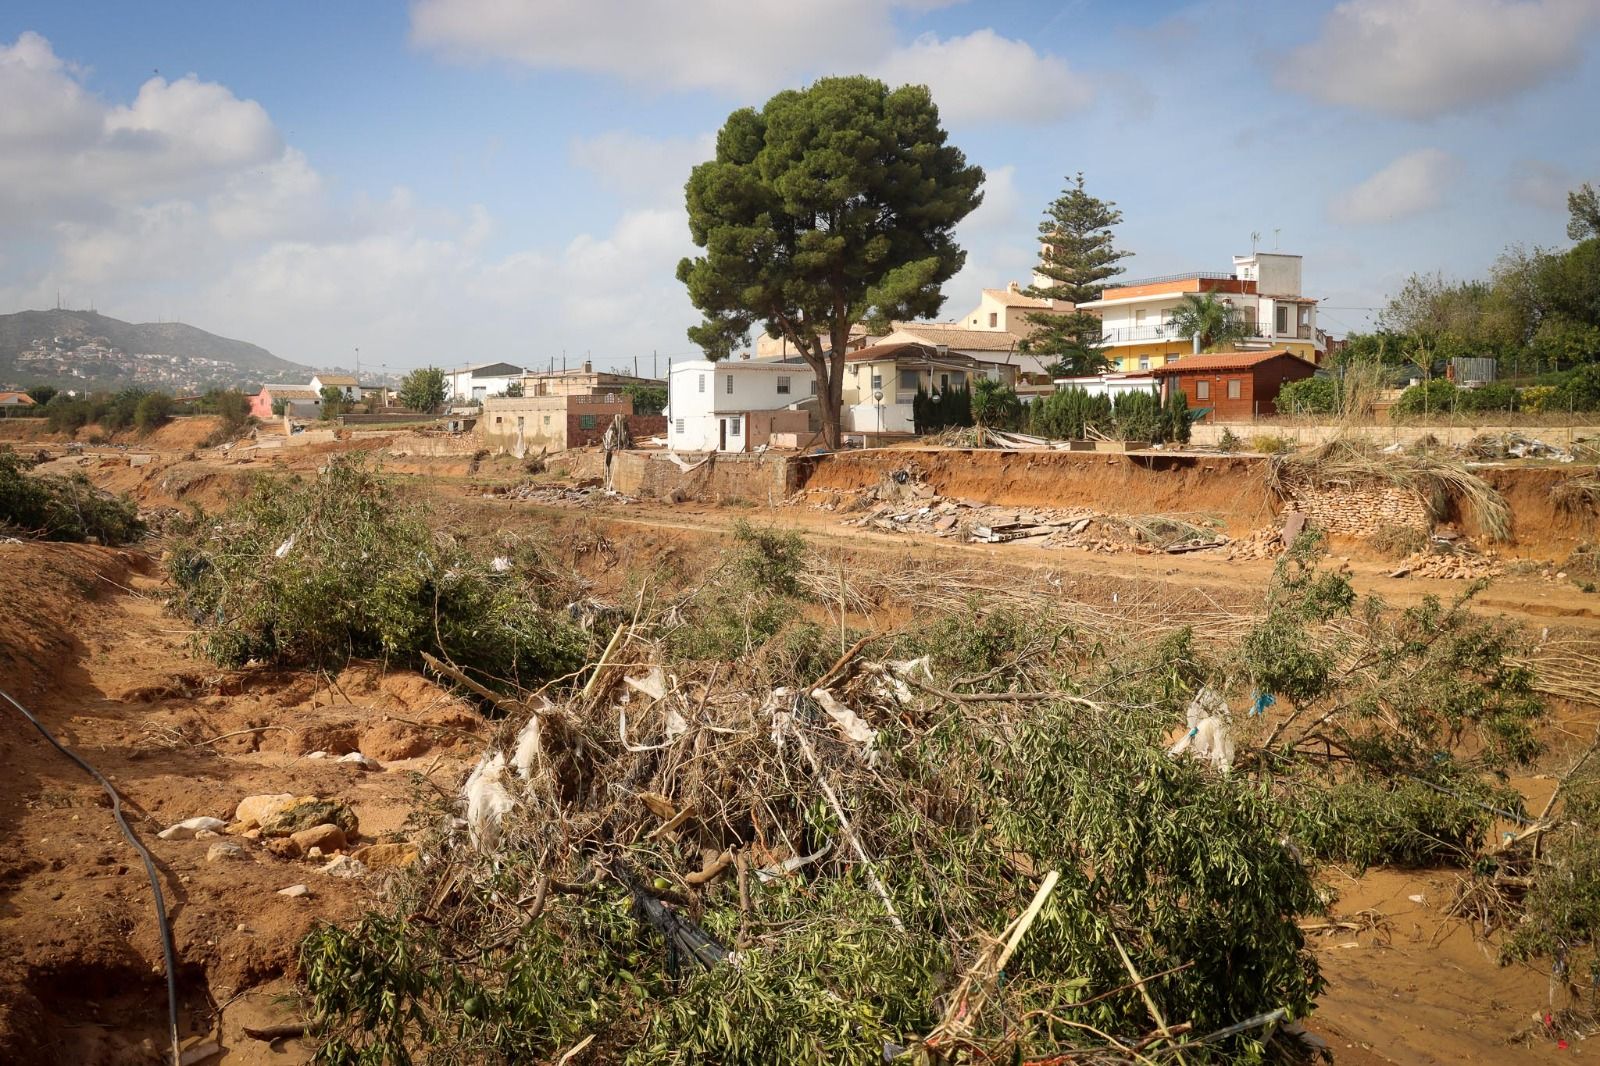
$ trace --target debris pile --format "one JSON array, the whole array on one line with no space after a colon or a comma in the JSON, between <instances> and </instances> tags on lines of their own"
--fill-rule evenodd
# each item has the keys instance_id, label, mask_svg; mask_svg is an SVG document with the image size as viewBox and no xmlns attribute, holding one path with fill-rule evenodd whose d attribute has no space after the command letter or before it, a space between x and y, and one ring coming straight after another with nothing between
<instances>
[{"instance_id":1,"label":"debris pile","mask_svg":"<svg viewBox=\"0 0 1600 1066\"><path fill-rule=\"evenodd\" d=\"M1509 459L1527 459L1550 460L1565 463L1575 462L1576 457L1573 452L1519 432L1512 431L1502 434L1481 434L1474 437L1461 447L1461 453L1472 460L1489 461Z\"/></svg>"},{"instance_id":2,"label":"debris pile","mask_svg":"<svg viewBox=\"0 0 1600 1066\"><path fill-rule=\"evenodd\" d=\"M1475 580L1499 576L1505 572L1493 553L1479 554L1466 548L1447 547L1440 551L1437 545L1434 550L1415 553L1404 560L1389 576L1394 577L1418 577L1442 579Z\"/></svg>"},{"instance_id":3,"label":"debris pile","mask_svg":"<svg viewBox=\"0 0 1600 1066\"><path fill-rule=\"evenodd\" d=\"M586 507L606 503L632 504L638 502L637 498L604 487L596 483L573 486L527 483L492 489L483 493L483 498L511 500L562 506L575 506Z\"/></svg>"}]
</instances>

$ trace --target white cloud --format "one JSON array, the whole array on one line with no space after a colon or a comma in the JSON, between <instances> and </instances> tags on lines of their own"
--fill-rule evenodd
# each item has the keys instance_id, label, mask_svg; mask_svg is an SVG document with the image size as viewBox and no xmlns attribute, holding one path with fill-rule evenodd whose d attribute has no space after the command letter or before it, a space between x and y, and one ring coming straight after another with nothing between
<instances>
[{"instance_id":1,"label":"white cloud","mask_svg":"<svg viewBox=\"0 0 1600 1066\"><path fill-rule=\"evenodd\" d=\"M1039 54L1028 43L1003 37L984 28L966 36L943 40L931 35L922 36L908 46L895 50L875 70L890 85L917 83L929 85L944 121L953 125L1000 122L1045 124L1087 107L1095 95L1089 81L1057 56Z\"/></svg>"},{"instance_id":2,"label":"white cloud","mask_svg":"<svg viewBox=\"0 0 1600 1066\"><path fill-rule=\"evenodd\" d=\"M968 253L964 267L942 287L947 299L939 314L945 319L965 313L977 301L980 288L1001 286L1012 279L1027 286L1037 259L1038 246L1029 239L1037 230L1031 221L1037 217L1017 187L1015 165L987 167L983 203L956 227L955 240Z\"/></svg>"},{"instance_id":3,"label":"white cloud","mask_svg":"<svg viewBox=\"0 0 1600 1066\"><path fill-rule=\"evenodd\" d=\"M81 71L57 57L44 37L24 32L13 45L0 46L0 132L0 223L101 217L119 205L135 204L162 197L201 194L219 188L243 168L269 166L284 155L283 143L265 110L253 101L240 100L224 87L189 76L170 82L158 77L147 80L131 104L113 108L83 88Z\"/></svg>"},{"instance_id":4,"label":"white cloud","mask_svg":"<svg viewBox=\"0 0 1600 1066\"><path fill-rule=\"evenodd\" d=\"M1037 52L1030 44L984 29L948 40L928 35L896 48L891 15L897 10L918 10L942 5L918 0L668 0L548 0L525 4L499 0L414 0L411 11L412 41L460 60L499 59L538 69L571 70L616 77L651 86L720 90L748 98L822 74L872 71L893 84L930 84L946 121L958 124L976 122L1039 123L1052 121L1087 105L1093 95L1089 82L1058 57Z\"/></svg>"},{"instance_id":5,"label":"white cloud","mask_svg":"<svg viewBox=\"0 0 1600 1066\"><path fill-rule=\"evenodd\" d=\"M1434 209L1441 205L1458 163L1454 157L1439 149L1425 148L1402 155L1370 177L1335 197L1330 208L1330 214L1336 222L1357 225L1395 221Z\"/></svg>"},{"instance_id":6,"label":"white cloud","mask_svg":"<svg viewBox=\"0 0 1600 1066\"><path fill-rule=\"evenodd\" d=\"M534 4L507 0L415 0L411 10L412 41L459 59L502 59L535 68L575 70L679 88L709 88L748 94L793 81L825 58L830 65L860 69L887 50L892 40L891 8L913 6L891 0L655 0L543 0Z\"/></svg>"},{"instance_id":7,"label":"white cloud","mask_svg":"<svg viewBox=\"0 0 1600 1066\"><path fill-rule=\"evenodd\" d=\"M1511 97L1576 66L1582 57L1585 36L1600 23L1600 0L1344 0L1326 16L1319 39L1291 51L1278 70L1278 83L1329 103L1415 119L1427 118Z\"/></svg>"}]
</instances>

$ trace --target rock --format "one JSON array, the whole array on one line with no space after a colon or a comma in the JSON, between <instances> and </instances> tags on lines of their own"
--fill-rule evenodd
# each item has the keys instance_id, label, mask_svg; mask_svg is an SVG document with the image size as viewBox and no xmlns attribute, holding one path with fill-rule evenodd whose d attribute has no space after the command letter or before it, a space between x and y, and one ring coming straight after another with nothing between
<instances>
[{"instance_id":1,"label":"rock","mask_svg":"<svg viewBox=\"0 0 1600 1066\"><path fill-rule=\"evenodd\" d=\"M324 853L321 847L313 846L306 850L306 857L315 859L323 857Z\"/></svg>"},{"instance_id":2,"label":"rock","mask_svg":"<svg viewBox=\"0 0 1600 1066\"><path fill-rule=\"evenodd\" d=\"M278 895L294 898L302 898L308 896L310 892L309 888L304 884L297 884L278 891Z\"/></svg>"},{"instance_id":3,"label":"rock","mask_svg":"<svg viewBox=\"0 0 1600 1066\"><path fill-rule=\"evenodd\" d=\"M307 754L304 758L318 760L329 758L329 753L325 751L314 751Z\"/></svg>"},{"instance_id":4,"label":"rock","mask_svg":"<svg viewBox=\"0 0 1600 1066\"><path fill-rule=\"evenodd\" d=\"M165 840L175 840L192 839L199 830L208 830L214 832L224 829L227 824L219 819L207 817L194 817L177 823L158 833L159 838Z\"/></svg>"},{"instance_id":5,"label":"rock","mask_svg":"<svg viewBox=\"0 0 1600 1066\"><path fill-rule=\"evenodd\" d=\"M341 855L332 859L324 866L320 868L320 872L329 876L344 878L353 878L362 876L367 872L365 866L360 862L347 855Z\"/></svg>"},{"instance_id":6,"label":"rock","mask_svg":"<svg viewBox=\"0 0 1600 1066\"><path fill-rule=\"evenodd\" d=\"M261 825L262 835L266 837L288 837L303 830L326 824L333 824L343 830L348 838L358 833L358 820L349 806L341 801L322 799L307 796L298 798L292 805L281 810L273 817Z\"/></svg>"},{"instance_id":7,"label":"rock","mask_svg":"<svg viewBox=\"0 0 1600 1066\"><path fill-rule=\"evenodd\" d=\"M207 852L206 857L206 862L214 862L232 859L244 859L246 854L243 846L231 841L222 841L211 845Z\"/></svg>"},{"instance_id":8,"label":"rock","mask_svg":"<svg viewBox=\"0 0 1600 1066\"><path fill-rule=\"evenodd\" d=\"M209 829L198 829L194 835L194 839L201 840L205 840L216 839L222 835L217 832Z\"/></svg>"},{"instance_id":9,"label":"rock","mask_svg":"<svg viewBox=\"0 0 1600 1066\"><path fill-rule=\"evenodd\" d=\"M337 761L343 764L352 764L366 771L378 771L383 769L381 764L358 751L355 751L340 757Z\"/></svg>"},{"instance_id":10,"label":"rock","mask_svg":"<svg viewBox=\"0 0 1600 1066\"><path fill-rule=\"evenodd\" d=\"M418 860L420 852L417 844L411 842L369 844L352 852L351 857L362 864L370 871L388 870L405 868Z\"/></svg>"},{"instance_id":11,"label":"rock","mask_svg":"<svg viewBox=\"0 0 1600 1066\"><path fill-rule=\"evenodd\" d=\"M271 795L259 795L248 797L240 802L235 813L235 821L242 827L240 831L262 825L282 811L296 802L296 795L289 793Z\"/></svg>"},{"instance_id":12,"label":"rock","mask_svg":"<svg viewBox=\"0 0 1600 1066\"><path fill-rule=\"evenodd\" d=\"M291 834L290 839L300 850L309 854L314 849L319 849L323 853L345 850L348 846L344 830L337 825L325 823Z\"/></svg>"}]
</instances>

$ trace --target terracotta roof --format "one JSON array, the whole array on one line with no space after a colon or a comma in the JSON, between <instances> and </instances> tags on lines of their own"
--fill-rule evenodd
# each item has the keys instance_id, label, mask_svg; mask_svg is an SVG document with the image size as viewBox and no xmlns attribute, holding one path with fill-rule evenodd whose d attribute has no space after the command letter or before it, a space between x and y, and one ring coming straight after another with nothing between
<instances>
[{"instance_id":1,"label":"terracotta roof","mask_svg":"<svg viewBox=\"0 0 1600 1066\"><path fill-rule=\"evenodd\" d=\"M358 384L356 377L351 375L324 373L319 372L313 376L324 385L345 386L354 386Z\"/></svg>"},{"instance_id":2,"label":"terracotta roof","mask_svg":"<svg viewBox=\"0 0 1600 1066\"><path fill-rule=\"evenodd\" d=\"M35 401L24 392L16 391L0 391L0 404L13 404L21 406L35 406Z\"/></svg>"},{"instance_id":3,"label":"terracotta roof","mask_svg":"<svg viewBox=\"0 0 1600 1066\"><path fill-rule=\"evenodd\" d=\"M320 393L302 386L280 386L266 385L264 387L274 399L297 400L320 400Z\"/></svg>"},{"instance_id":4,"label":"terracotta roof","mask_svg":"<svg viewBox=\"0 0 1600 1066\"><path fill-rule=\"evenodd\" d=\"M1184 356L1176 362L1151 369L1154 374L1170 374L1190 372L1225 371L1249 369L1263 363L1281 357L1300 358L1284 349L1261 351L1242 351Z\"/></svg>"},{"instance_id":5,"label":"terracotta roof","mask_svg":"<svg viewBox=\"0 0 1600 1066\"><path fill-rule=\"evenodd\" d=\"M893 337L902 334L929 344L944 344L955 350L994 351L1004 352L1014 350L1024 338L1023 334L1005 331L987 331L967 329L953 324L943 323L912 323L897 325Z\"/></svg>"}]
</instances>

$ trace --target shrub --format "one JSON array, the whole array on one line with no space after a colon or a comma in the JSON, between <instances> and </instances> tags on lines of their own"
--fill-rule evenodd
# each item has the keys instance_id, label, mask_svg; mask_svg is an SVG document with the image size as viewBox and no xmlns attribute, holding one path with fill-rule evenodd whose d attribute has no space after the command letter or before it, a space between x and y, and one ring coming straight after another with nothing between
<instances>
[{"instance_id":1,"label":"shrub","mask_svg":"<svg viewBox=\"0 0 1600 1066\"><path fill-rule=\"evenodd\" d=\"M1521 807L1514 790L1494 790L1469 777L1452 778L1446 792L1420 781L1360 777L1321 788L1298 790L1291 832L1296 842L1320 860L1350 863L1361 869L1378 864L1414 866L1460 862L1480 849L1496 817L1485 806Z\"/></svg>"},{"instance_id":2,"label":"shrub","mask_svg":"<svg viewBox=\"0 0 1600 1066\"><path fill-rule=\"evenodd\" d=\"M667 389L663 386L649 385L635 383L623 386L622 392L631 398L635 413L641 415L659 415L664 412L668 401Z\"/></svg>"},{"instance_id":3,"label":"shrub","mask_svg":"<svg viewBox=\"0 0 1600 1066\"><path fill-rule=\"evenodd\" d=\"M152 392L142 396L134 407L133 424L141 433L147 433L170 421L173 405L172 397L164 393Z\"/></svg>"},{"instance_id":4,"label":"shrub","mask_svg":"<svg viewBox=\"0 0 1600 1066\"><path fill-rule=\"evenodd\" d=\"M1153 393L1142 391L1122 393L1114 399L1112 404L1113 424L1113 435L1119 440L1149 441L1158 442L1165 439L1165 418L1160 402Z\"/></svg>"},{"instance_id":5,"label":"shrub","mask_svg":"<svg viewBox=\"0 0 1600 1066\"><path fill-rule=\"evenodd\" d=\"M965 385L949 388L935 395L928 394L919 386L913 398L913 422L916 433L933 433L946 428L971 426L973 422L972 405L972 394Z\"/></svg>"},{"instance_id":6,"label":"shrub","mask_svg":"<svg viewBox=\"0 0 1600 1066\"><path fill-rule=\"evenodd\" d=\"M1103 432L1109 430L1111 423L1111 402L1105 395L1092 395L1080 387L1068 387L1056 391L1038 399L1031 405L1029 413L1029 431L1037 435L1057 439L1081 440L1088 436L1090 429Z\"/></svg>"},{"instance_id":7,"label":"shrub","mask_svg":"<svg viewBox=\"0 0 1600 1066\"><path fill-rule=\"evenodd\" d=\"M1294 450L1294 442L1287 438L1280 435L1266 434L1258 434L1251 437L1251 449L1256 452L1267 454L1283 454Z\"/></svg>"},{"instance_id":8,"label":"shrub","mask_svg":"<svg viewBox=\"0 0 1600 1066\"><path fill-rule=\"evenodd\" d=\"M1591 363L1578 367L1569 373L1553 398L1554 410L1588 411L1600 411L1600 363Z\"/></svg>"},{"instance_id":9,"label":"shrub","mask_svg":"<svg viewBox=\"0 0 1600 1066\"><path fill-rule=\"evenodd\" d=\"M794 530L785 531L775 528L758 528L740 518L735 522L732 530L736 548L734 558L735 567L759 589L774 595L795 596L799 594L799 578L804 566L806 547L804 539Z\"/></svg>"},{"instance_id":10,"label":"shrub","mask_svg":"<svg viewBox=\"0 0 1600 1066\"><path fill-rule=\"evenodd\" d=\"M216 521L198 520L175 543L169 565L175 588L171 608L195 622L199 647L216 661L234 665L253 659L299 665L337 664L352 656L380 657L410 664L426 651L498 679L542 679L572 670L580 663L585 639L566 619L540 606L518 569L502 575L427 524L426 511L389 478L357 457L338 457L314 480L261 477L244 498Z\"/></svg>"},{"instance_id":11,"label":"shrub","mask_svg":"<svg viewBox=\"0 0 1600 1066\"><path fill-rule=\"evenodd\" d=\"M1279 413L1300 415L1309 414L1337 414L1341 408L1339 382L1330 377L1315 376L1283 385L1275 402Z\"/></svg>"},{"instance_id":12,"label":"shrub","mask_svg":"<svg viewBox=\"0 0 1600 1066\"><path fill-rule=\"evenodd\" d=\"M1539 413L1554 409L1554 399L1558 392L1558 387L1547 385L1537 385L1524 388L1520 390L1518 406L1525 411Z\"/></svg>"},{"instance_id":13,"label":"shrub","mask_svg":"<svg viewBox=\"0 0 1600 1066\"><path fill-rule=\"evenodd\" d=\"M977 379L972 387L971 400L971 413L975 424L1001 430L1015 430L1022 424L1023 412L1020 400L1013 389L991 378L984 377Z\"/></svg>"},{"instance_id":14,"label":"shrub","mask_svg":"<svg viewBox=\"0 0 1600 1066\"><path fill-rule=\"evenodd\" d=\"M1413 385L1405 389L1395 404L1393 413L1406 418L1423 415L1447 414L1456 409L1455 402L1459 391L1453 383L1442 379L1435 379L1424 384Z\"/></svg>"},{"instance_id":15,"label":"shrub","mask_svg":"<svg viewBox=\"0 0 1600 1066\"><path fill-rule=\"evenodd\" d=\"M52 540L83 541L93 538L106 545L120 545L136 539L145 531L134 504L125 497L115 497L96 489L81 473L70 477L26 474L29 464L10 447L0 448L0 527Z\"/></svg>"},{"instance_id":16,"label":"shrub","mask_svg":"<svg viewBox=\"0 0 1600 1066\"><path fill-rule=\"evenodd\" d=\"M1417 525L1395 524L1386 524L1378 527L1367 542L1373 549L1389 559L1400 559L1424 551L1429 545L1429 535Z\"/></svg>"}]
</instances>

